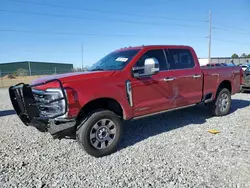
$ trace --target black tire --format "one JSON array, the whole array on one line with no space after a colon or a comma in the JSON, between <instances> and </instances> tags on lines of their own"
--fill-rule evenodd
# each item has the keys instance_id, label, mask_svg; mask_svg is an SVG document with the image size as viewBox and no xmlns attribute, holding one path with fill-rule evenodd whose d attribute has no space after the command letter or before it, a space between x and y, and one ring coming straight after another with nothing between
<instances>
[{"instance_id":1,"label":"black tire","mask_svg":"<svg viewBox=\"0 0 250 188\"><path fill-rule=\"evenodd\" d=\"M226 88L221 88L218 92L216 98L212 103L211 106L212 110L212 114L215 116L223 116L228 114L230 110L231 106L231 95L230 91ZM222 96L227 96L228 98L228 103L226 107L226 108L223 109L225 110L222 110L221 105L222 105L221 100Z\"/></svg>"},{"instance_id":2,"label":"black tire","mask_svg":"<svg viewBox=\"0 0 250 188\"><path fill-rule=\"evenodd\" d=\"M117 149L121 138L122 132L122 122L118 116L113 112L108 110L99 110L91 113L86 116L86 117L82 118L81 122L78 127L76 133L76 138L78 142L82 149L92 156L97 157L101 157L114 153ZM111 120L114 124L116 129L115 134L115 136L110 145L103 149L98 149L91 143L90 136L91 132L96 124L101 120L103 119L107 119ZM98 142L97 138L96 141Z\"/></svg>"}]
</instances>

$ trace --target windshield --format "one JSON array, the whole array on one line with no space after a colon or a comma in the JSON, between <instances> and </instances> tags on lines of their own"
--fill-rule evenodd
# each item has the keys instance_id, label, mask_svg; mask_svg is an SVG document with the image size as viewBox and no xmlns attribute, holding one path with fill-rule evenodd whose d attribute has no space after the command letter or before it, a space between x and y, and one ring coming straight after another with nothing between
<instances>
[{"instance_id":1,"label":"windshield","mask_svg":"<svg viewBox=\"0 0 250 188\"><path fill-rule=\"evenodd\" d=\"M123 51L116 51L111 53L104 57L100 60L91 66L88 70L92 71L99 70L122 70L132 59L139 51L140 50L125 50Z\"/></svg>"}]
</instances>

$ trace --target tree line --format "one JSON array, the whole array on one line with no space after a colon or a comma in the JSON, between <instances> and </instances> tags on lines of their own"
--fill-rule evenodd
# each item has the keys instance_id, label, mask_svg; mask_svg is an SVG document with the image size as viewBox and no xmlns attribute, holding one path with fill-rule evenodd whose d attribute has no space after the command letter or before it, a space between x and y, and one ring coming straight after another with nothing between
<instances>
[{"instance_id":1,"label":"tree line","mask_svg":"<svg viewBox=\"0 0 250 188\"><path fill-rule=\"evenodd\" d=\"M250 58L250 54L246 55L248 54L244 53L240 56L237 54L235 53L230 57L235 58L243 57L246 58Z\"/></svg>"}]
</instances>

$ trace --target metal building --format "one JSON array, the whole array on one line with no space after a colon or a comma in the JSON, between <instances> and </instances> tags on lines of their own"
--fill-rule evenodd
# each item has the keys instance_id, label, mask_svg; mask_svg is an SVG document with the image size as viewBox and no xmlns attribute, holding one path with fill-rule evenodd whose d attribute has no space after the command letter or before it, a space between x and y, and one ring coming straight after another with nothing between
<instances>
[{"instance_id":1,"label":"metal building","mask_svg":"<svg viewBox=\"0 0 250 188\"><path fill-rule=\"evenodd\" d=\"M64 73L71 72L73 68L73 64L59 63L42 62L28 61L22 61L20 62L0 63L0 68L1 76L12 74L19 70L20 72L20 70L25 73L23 74L30 75L40 75L59 74Z\"/></svg>"}]
</instances>

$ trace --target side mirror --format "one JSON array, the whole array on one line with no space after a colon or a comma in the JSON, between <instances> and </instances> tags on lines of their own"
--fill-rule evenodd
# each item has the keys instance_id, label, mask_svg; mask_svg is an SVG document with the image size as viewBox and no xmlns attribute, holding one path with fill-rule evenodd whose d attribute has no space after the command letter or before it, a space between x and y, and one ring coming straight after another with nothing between
<instances>
[{"instance_id":1,"label":"side mirror","mask_svg":"<svg viewBox=\"0 0 250 188\"><path fill-rule=\"evenodd\" d=\"M145 59L144 63L144 67L134 67L133 69L133 73L134 77L138 77L149 76L153 75L159 72L159 63L157 59L155 58L148 58L146 59ZM144 73L139 73L142 72Z\"/></svg>"}]
</instances>

